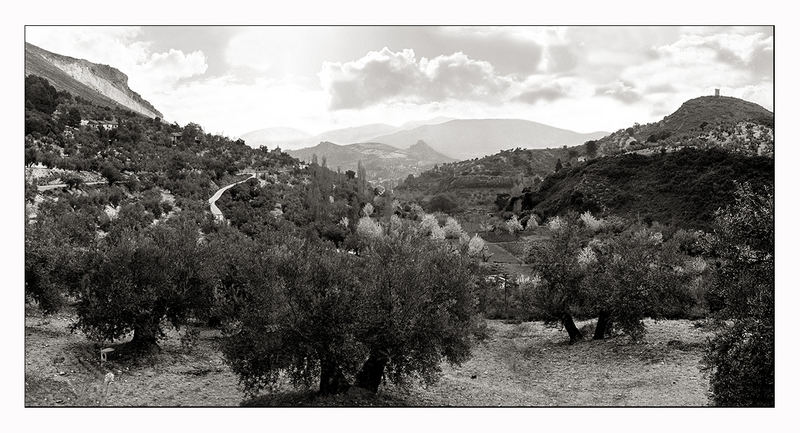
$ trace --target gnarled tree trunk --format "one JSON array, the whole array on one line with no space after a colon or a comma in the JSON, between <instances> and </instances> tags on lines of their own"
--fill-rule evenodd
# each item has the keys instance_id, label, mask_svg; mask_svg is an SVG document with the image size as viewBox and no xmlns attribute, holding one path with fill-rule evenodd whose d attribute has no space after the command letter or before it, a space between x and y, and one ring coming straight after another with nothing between
<instances>
[{"instance_id":1,"label":"gnarled tree trunk","mask_svg":"<svg viewBox=\"0 0 800 433\"><path fill-rule=\"evenodd\" d=\"M336 362L329 359L322 359L321 362L320 385L320 394L327 395L339 394L345 392L350 387L344 375Z\"/></svg>"},{"instance_id":2,"label":"gnarled tree trunk","mask_svg":"<svg viewBox=\"0 0 800 433\"><path fill-rule=\"evenodd\" d=\"M377 393L378 388L379 388L388 359L384 356L373 353L371 353L359 372L356 377L356 381L355 386Z\"/></svg>"},{"instance_id":3,"label":"gnarled tree trunk","mask_svg":"<svg viewBox=\"0 0 800 433\"><path fill-rule=\"evenodd\" d=\"M149 350L157 348L157 342L158 326L141 325L134 328L134 333L130 345L138 350Z\"/></svg>"},{"instance_id":4,"label":"gnarled tree trunk","mask_svg":"<svg viewBox=\"0 0 800 433\"><path fill-rule=\"evenodd\" d=\"M561 321L570 338L570 344L573 344L579 340L583 339L583 335L581 331L576 326L572 317L570 313L564 313Z\"/></svg>"},{"instance_id":5,"label":"gnarled tree trunk","mask_svg":"<svg viewBox=\"0 0 800 433\"><path fill-rule=\"evenodd\" d=\"M601 311L598 316L598 318L593 339L598 340L603 339L611 333L612 321L609 313L605 311Z\"/></svg>"}]
</instances>

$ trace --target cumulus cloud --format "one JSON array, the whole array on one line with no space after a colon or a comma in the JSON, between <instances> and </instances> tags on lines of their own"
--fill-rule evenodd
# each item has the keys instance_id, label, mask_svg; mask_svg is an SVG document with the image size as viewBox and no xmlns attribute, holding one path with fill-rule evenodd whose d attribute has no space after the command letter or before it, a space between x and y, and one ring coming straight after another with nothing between
<instances>
[{"instance_id":1,"label":"cumulus cloud","mask_svg":"<svg viewBox=\"0 0 800 433\"><path fill-rule=\"evenodd\" d=\"M384 102L413 102L422 103L452 99L489 101L500 98L511 84L511 78L498 75L489 62L472 59L460 52L431 58L417 58L411 49L394 52L387 48L377 51L371 51L361 58L350 62L324 62L320 77L322 86L331 96L330 108L334 110L360 108Z\"/></svg>"},{"instance_id":2,"label":"cumulus cloud","mask_svg":"<svg viewBox=\"0 0 800 433\"><path fill-rule=\"evenodd\" d=\"M526 91L515 97L514 100L520 101L525 103L534 104L540 101L551 101L562 98L567 96L566 92L558 86L552 86L550 87L543 87L538 89Z\"/></svg>"},{"instance_id":3,"label":"cumulus cloud","mask_svg":"<svg viewBox=\"0 0 800 433\"><path fill-rule=\"evenodd\" d=\"M188 78L205 73L208 67L206 57L202 51L197 51L187 54L179 50L171 49L168 52L151 54L147 61L140 63L136 68L148 77L149 81L147 86L156 91L171 90L174 84L183 79Z\"/></svg>"},{"instance_id":4,"label":"cumulus cloud","mask_svg":"<svg viewBox=\"0 0 800 433\"><path fill-rule=\"evenodd\" d=\"M631 82L620 80L614 82L597 88L596 91L596 95L601 96L608 96L627 104L635 103L642 99L642 95Z\"/></svg>"},{"instance_id":5,"label":"cumulus cloud","mask_svg":"<svg viewBox=\"0 0 800 433\"><path fill-rule=\"evenodd\" d=\"M633 84L636 89L645 89L642 96L654 106L666 106L657 112L672 110L685 100L699 96L713 94L713 88L721 88L723 94L746 98L771 110L773 104L772 97L772 33L761 29L709 29L703 28L682 34L672 42L655 46L650 51L655 54L649 61L631 65L620 71L619 77L621 81Z\"/></svg>"},{"instance_id":6,"label":"cumulus cloud","mask_svg":"<svg viewBox=\"0 0 800 433\"><path fill-rule=\"evenodd\" d=\"M520 102L528 104L535 104L541 102L552 102L561 99L579 96L585 92L586 82L581 79L575 78L563 78L540 77L527 80L522 86L517 95L512 100L516 102Z\"/></svg>"}]
</instances>

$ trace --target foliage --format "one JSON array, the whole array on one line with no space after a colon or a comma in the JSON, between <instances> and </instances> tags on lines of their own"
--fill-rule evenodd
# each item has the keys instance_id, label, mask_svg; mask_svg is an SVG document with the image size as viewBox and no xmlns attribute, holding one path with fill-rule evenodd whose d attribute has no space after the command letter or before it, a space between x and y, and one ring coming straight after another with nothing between
<instances>
[{"instance_id":1,"label":"foliage","mask_svg":"<svg viewBox=\"0 0 800 433\"><path fill-rule=\"evenodd\" d=\"M584 250L583 268L588 271L584 281L587 302L586 311L601 316L607 327L612 323L634 340L640 339L644 334L643 318L661 319L680 314L693 305L694 301L687 289L694 275L682 267L685 257L678 252L677 247L673 242L664 242L662 234L652 229L633 225L623 233L615 234L601 241L591 242ZM595 338L603 338L608 329L595 334Z\"/></svg>"},{"instance_id":2,"label":"foliage","mask_svg":"<svg viewBox=\"0 0 800 433\"><path fill-rule=\"evenodd\" d=\"M472 257L479 258L483 260L485 256L486 249L485 242L477 233L469 240L468 247L468 255Z\"/></svg>"},{"instance_id":3,"label":"foliage","mask_svg":"<svg viewBox=\"0 0 800 433\"><path fill-rule=\"evenodd\" d=\"M381 225L377 222L368 216L364 216L359 219L356 228L356 234L361 237L368 240L375 240L380 238L383 234L383 229Z\"/></svg>"},{"instance_id":4,"label":"foliage","mask_svg":"<svg viewBox=\"0 0 800 433\"><path fill-rule=\"evenodd\" d=\"M75 291L80 285L86 255L82 249L77 248L87 237L83 233L70 236L62 227L71 223L74 215L64 214L57 216L46 211L41 212L36 222L27 226L25 232L25 296L37 302L40 310L46 314L57 313L65 303L65 294Z\"/></svg>"},{"instance_id":5,"label":"foliage","mask_svg":"<svg viewBox=\"0 0 800 433\"><path fill-rule=\"evenodd\" d=\"M293 382L307 385L319 379L321 393L338 393L355 374L358 368L357 361L366 355L366 349L355 338L362 286L354 273L358 268L357 257L344 253L337 253L317 244L293 241L289 244L273 247L268 253L270 263L258 271L272 277L262 279L262 284L246 292L248 302L241 305L241 313L237 316L238 325L225 340L222 349L231 368L238 376L246 391L254 393L275 383L281 372L286 372Z\"/></svg>"},{"instance_id":6,"label":"foliage","mask_svg":"<svg viewBox=\"0 0 800 433\"><path fill-rule=\"evenodd\" d=\"M529 193L523 201L523 210L531 210L546 218L570 211L583 212L587 210L599 217L613 215L650 222L655 221L683 228L709 229L716 210L734 201L735 182L749 181L756 189L773 183L774 159L765 157L750 157L719 150L702 150L684 149L676 152L647 156L632 154L594 159L573 167L564 169L545 178L537 191Z\"/></svg>"},{"instance_id":7,"label":"foliage","mask_svg":"<svg viewBox=\"0 0 800 433\"><path fill-rule=\"evenodd\" d=\"M447 217L445 224L442 228L446 239L459 239L464 232L460 224L455 218L451 217Z\"/></svg>"},{"instance_id":8,"label":"foliage","mask_svg":"<svg viewBox=\"0 0 800 433\"><path fill-rule=\"evenodd\" d=\"M78 320L75 327L98 339L109 340L118 339L133 331L133 342L146 346L153 345L163 334L162 319L177 327L182 325L195 307L204 304L211 291L209 286L214 284L213 267L207 262L209 255L204 244L199 242L196 228L186 220L170 226L159 225L136 231L126 230L118 236L106 238L93 252L85 279L85 283L76 294Z\"/></svg>"},{"instance_id":9,"label":"foliage","mask_svg":"<svg viewBox=\"0 0 800 433\"><path fill-rule=\"evenodd\" d=\"M419 228L422 234L431 235L433 231L439 228L439 224L435 216L431 214L423 214L419 226Z\"/></svg>"},{"instance_id":10,"label":"foliage","mask_svg":"<svg viewBox=\"0 0 800 433\"><path fill-rule=\"evenodd\" d=\"M509 233L513 234L523 230L523 227L519 221L516 215L514 215L507 221L506 222L506 229L507 229Z\"/></svg>"},{"instance_id":11,"label":"foliage","mask_svg":"<svg viewBox=\"0 0 800 433\"><path fill-rule=\"evenodd\" d=\"M527 220L525 226L525 230L528 231L532 231L539 227L539 226L536 215L532 214L531 214Z\"/></svg>"},{"instance_id":12,"label":"foliage","mask_svg":"<svg viewBox=\"0 0 800 433\"><path fill-rule=\"evenodd\" d=\"M771 188L757 189L749 184L741 184L737 186L735 203L716 213L714 233L706 239L706 251L717 258L717 277L710 294L716 299L715 316L722 321L722 327L706 351L705 362L711 372L711 387L714 403L725 406L774 406L774 196Z\"/></svg>"},{"instance_id":13,"label":"foliage","mask_svg":"<svg viewBox=\"0 0 800 433\"><path fill-rule=\"evenodd\" d=\"M362 209L362 215L366 217L370 217L374 211L374 208L372 204L368 203L366 203Z\"/></svg>"},{"instance_id":14,"label":"foliage","mask_svg":"<svg viewBox=\"0 0 800 433\"><path fill-rule=\"evenodd\" d=\"M437 212L452 213L458 208L458 204L453 198L448 195L444 194L440 194L433 197L429 202L426 209L430 212Z\"/></svg>"},{"instance_id":15,"label":"foliage","mask_svg":"<svg viewBox=\"0 0 800 433\"><path fill-rule=\"evenodd\" d=\"M600 230L603 226L604 221L593 216L589 210L580 215L580 220L584 223L585 227L591 231L596 232Z\"/></svg>"},{"instance_id":16,"label":"foliage","mask_svg":"<svg viewBox=\"0 0 800 433\"><path fill-rule=\"evenodd\" d=\"M550 224L551 239L539 242L532 242L528 245L526 262L532 264L532 276L540 279L541 283L531 288L528 302L536 317L549 323L561 323L569 333L571 343L583 337L580 332L575 328L572 317L584 308L585 296L582 285L583 272L578 262L578 256L585 235L578 223L576 214L560 219L560 224Z\"/></svg>"},{"instance_id":17,"label":"foliage","mask_svg":"<svg viewBox=\"0 0 800 433\"><path fill-rule=\"evenodd\" d=\"M51 114L56 110L58 94L55 88L44 78L33 75L29 75L25 77L25 97L26 107L30 106L31 108L47 115Z\"/></svg>"},{"instance_id":18,"label":"foliage","mask_svg":"<svg viewBox=\"0 0 800 433\"><path fill-rule=\"evenodd\" d=\"M100 171L101 175L105 178L110 185L111 185L124 179L124 177L116 167L109 164L107 164L102 167Z\"/></svg>"},{"instance_id":19,"label":"foliage","mask_svg":"<svg viewBox=\"0 0 800 433\"><path fill-rule=\"evenodd\" d=\"M721 406L759 406L774 407L774 326L766 320L759 320L752 318L738 320L731 326L724 329L712 340L706 351L704 362L714 370L711 379L712 398L715 404Z\"/></svg>"},{"instance_id":20,"label":"foliage","mask_svg":"<svg viewBox=\"0 0 800 433\"><path fill-rule=\"evenodd\" d=\"M449 244L432 241L408 225L370 250L366 257L367 288L364 309L364 324L360 338L370 350L370 357L360 375L364 386L375 391L381 376L380 365L385 364L387 378L396 383L401 383L408 378L417 377L428 383L433 382L439 372L441 359L458 364L467 359L470 349L470 338L475 326L476 301L475 296L476 280L479 273L476 263L460 250L455 250Z\"/></svg>"},{"instance_id":21,"label":"foliage","mask_svg":"<svg viewBox=\"0 0 800 433\"><path fill-rule=\"evenodd\" d=\"M253 393L275 384L282 371L296 383L309 384L318 378L321 394L342 393L351 383L375 391L384 376L396 382L416 377L428 382L435 379L442 358L455 363L463 361L469 353L469 337L473 328L475 302L473 290L476 276L472 261L461 250L454 250L447 244L432 241L413 227L404 225L354 255L334 250L313 242L293 240L276 243L263 255L273 262L260 271L270 273L260 287L253 287L238 317L238 325L224 343L223 352L247 391Z\"/></svg>"}]
</instances>

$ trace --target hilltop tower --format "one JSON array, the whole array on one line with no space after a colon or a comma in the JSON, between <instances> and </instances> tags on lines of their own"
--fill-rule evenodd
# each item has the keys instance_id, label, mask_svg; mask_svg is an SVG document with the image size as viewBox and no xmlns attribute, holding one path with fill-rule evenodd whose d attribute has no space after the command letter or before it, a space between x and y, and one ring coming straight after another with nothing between
<instances>
[{"instance_id":1,"label":"hilltop tower","mask_svg":"<svg viewBox=\"0 0 800 433\"><path fill-rule=\"evenodd\" d=\"M713 96L718 97L720 96L720 90L719 88L715 88L715 95Z\"/></svg>"}]
</instances>

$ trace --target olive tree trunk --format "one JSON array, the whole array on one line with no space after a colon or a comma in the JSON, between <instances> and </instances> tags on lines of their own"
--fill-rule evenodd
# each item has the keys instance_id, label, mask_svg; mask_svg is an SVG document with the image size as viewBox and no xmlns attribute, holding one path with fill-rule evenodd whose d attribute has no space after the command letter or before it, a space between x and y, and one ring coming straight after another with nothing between
<instances>
[{"instance_id":1,"label":"olive tree trunk","mask_svg":"<svg viewBox=\"0 0 800 433\"><path fill-rule=\"evenodd\" d=\"M138 349L145 350L153 349L158 347L157 343L158 327L157 325L147 324L142 324L134 328L134 333L130 345Z\"/></svg>"},{"instance_id":2,"label":"olive tree trunk","mask_svg":"<svg viewBox=\"0 0 800 433\"><path fill-rule=\"evenodd\" d=\"M612 327L612 322L611 317L609 313L605 311L601 311L598 316L597 322L593 338L595 340L599 340L603 339L611 333Z\"/></svg>"},{"instance_id":3,"label":"olive tree trunk","mask_svg":"<svg viewBox=\"0 0 800 433\"><path fill-rule=\"evenodd\" d=\"M373 353L371 353L369 357L360 370L356 377L356 381L355 386L377 393L379 387L382 380L385 368L389 360L384 356Z\"/></svg>"},{"instance_id":4,"label":"olive tree trunk","mask_svg":"<svg viewBox=\"0 0 800 433\"><path fill-rule=\"evenodd\" d=\"M571 314L567 313L564 313L561 320L563 326L568 333L570 340L570 344L573 344L578 341L583 339L583 335L579 328L575 324Z\"/></svg>"},{"instance_id":5,"label":"olive tree trunk","mask_svg":"<svg viewBox=\"0 0 800 433\"><path fill-rule=\"evenodd\" d=\"M321 365L320 382L319 393L323 395L330 395L343 393L350 387L344 375L336 362L329 359L321 359Z\"/></svg>"}]
</instances>

